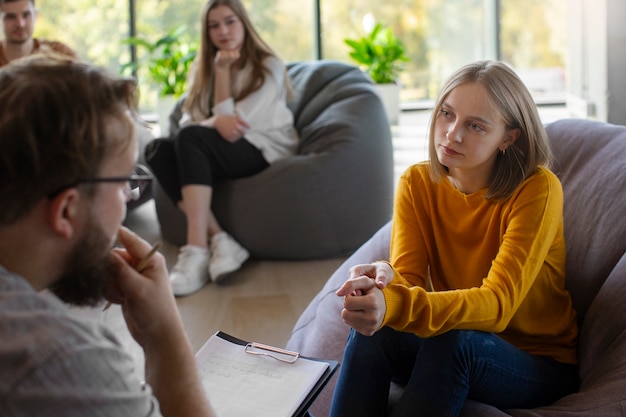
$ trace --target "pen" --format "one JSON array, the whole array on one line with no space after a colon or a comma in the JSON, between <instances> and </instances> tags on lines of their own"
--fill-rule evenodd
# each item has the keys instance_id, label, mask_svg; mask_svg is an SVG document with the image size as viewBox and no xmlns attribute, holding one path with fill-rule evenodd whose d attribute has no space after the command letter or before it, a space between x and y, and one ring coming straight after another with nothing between
<instances>
[{"instance_id":1,"label":"pen","mask_svg":"<svg viewBox=\"0 0 626 417\"><path fill-rule=\"evenodd\" d=\"M142 272L142 271L146 266L148 262L151 258L157 251L161 245L161 241L157 241L153 246L146 256L143 257L139 262L135 268L137 272ZM112 303L111 302L107 302L107 303L103 309L103 312L107 310L111 307Z\"/></svg>"}]
</instances>

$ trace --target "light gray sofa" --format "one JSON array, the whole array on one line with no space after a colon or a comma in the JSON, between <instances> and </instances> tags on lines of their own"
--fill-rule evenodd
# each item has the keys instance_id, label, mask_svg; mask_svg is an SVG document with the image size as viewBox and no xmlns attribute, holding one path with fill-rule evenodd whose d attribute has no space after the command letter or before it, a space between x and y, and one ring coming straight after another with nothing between
<instances>
[{"instance_id":1,"label":"light gray sofa","mask_svg":"<svg viewBox=\"0 0 626 417\"><path fill-rule=\"evenodd\" d=\"M500 410L482 403L467 401L462 416L490 417L503 416L626 416L626 127L591 121L570 119L548 124L547 129L557 161L554 171L561 179L564 190L564 215L567 252L567 283L581 322L579 357L581 386L578 392L561 399L552 405L531 410ZM348 270L352 265L388 258L390 227L388 223L349 258L330 278L300 317L287 344L287 348L308 355L341 361L346 338L349 330L340 319L342 300L333 293L348 278ZM324 390L310 410L315 417L327 416L336 376Z\"/></svg>"},{"instance_id":2,"label":"light gray sofa","mask_svg":"<svg viewBox=\"0 0 626 417\"><path fill-rule=\"evenodd\" d=\"M356 67L332 61L297 62L287 66L294 93L290 103L301 142L295 156L279 161L257 175L232 181L223 181L215 184L213 210L220 224L257 258L272 259L310 259L348 256L391 218L393 199L393 161L390 127L382 104L375 92L370 80ZM155 191L155 203L162 236L177 246L186 242L185 218L158 185ZM170 118L173 127L177 122L176 118Z\"/></svg>"}]
</instances>

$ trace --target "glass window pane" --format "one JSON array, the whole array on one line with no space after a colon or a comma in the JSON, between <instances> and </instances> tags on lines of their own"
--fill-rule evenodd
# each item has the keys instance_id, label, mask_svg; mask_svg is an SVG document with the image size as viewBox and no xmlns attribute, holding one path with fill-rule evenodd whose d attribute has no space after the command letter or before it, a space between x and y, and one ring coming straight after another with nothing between
<instances>
[{"instance_id":1,"label":"glass window pane","mask_svg":"<svg viewBox=\"0 0 626 417\"><path fill-rule=\"evenodd\" d=\"M538 101L553 99L563 99L565 95L565 64L567 48L567 7L566 0L529 0L522 2L515 0L501 0L501 58L513 66Z\"/></svg>"},{"instance_id":2,"label":"glass window pane","mask_svg":"<svg viewBox=\"0 0 626 417\"><path fill-rule=\"evenodd\" d=\"M313 60L315 56L314 0L243 0L252 21L260 35L275 51L285 62Z\"/></svg>"},{"instance_id":3,"label":"glass window pane","mask_svg":"<svg viewBox=\"0 0 626 417\"><path fill-rule=\"evenodd\" d=\"M81 58L97 65L109 68L111 71L118 72L120 60L128 60L128 47L121 45L121 40L129 34L128 13L128 0L100 0L95 7L93 0L75 0L71 1L57 0L37 0L36 5L38 11L34 32L34 37L61 41L74 49Z\"/></svg>"},{"instance_id":4,"label":"glass window pane","mask_svg":"<svg viewBox=\"0 0 626 417\"><path fill-rule=\"evenodd\" d=\"M260 35L276 52L285 61L309 60L314 59L314 46L313 1L304 4L290 0L244 0L243 2L254 25ZM185 41L200 43L200 16L205 0L199 0L184 2L178 2L162 0L137 0L137 21L136 25L138 35L151 39L156 39L174 28L184 24L187 28L184 37ZM139 77L142 88L142 102L146 108L154 108L157 94L154 88L144 83L140 73Z\"/></svg>"},{"instance_id":5,"label":"glass window pane","mask_svg":"<svg viewBox=\"0 0 626 417\"><path fill-rule=\"evenodd\" d=\"M320 1L322 58L352 63L343 39L364 36L363 18L370 13L378 23L391 27L396 36L402 40L410 59L400 77L403 103L434 99L444 79L453 71L465 63L495 57L494 10L497 1L501 4L500 39L499 49L502 59L512 64L537 97L563 96L565 89L566 19L566 0L459 0L452 2L444 0L398 0L391 5L372 0ZM128 46L121 42L129 35L129 0L98 0L97 5L91 0L37 0L38 15L34 36L64 41L84 59L117 72L130 58ZM286 62L316 59L315 0L243 0L258 31ZM177 2L170 0L136 0L137 35L154 40L181 24L188 26L185 35L189 41L197 42L199 37L199 16L204 0ZM140 106L141 110L154 109L158 89L148 84L140 72Z\"/></svg>"},{"instance_id":6,"label":"glass window pane","mask_svg":"<svg viewBox=\"0 0 626 417\"><path fill-rule=\"evenodd\" d=\"M184 25L185 30L179 38L182 43L191 45L198 42L200 26L200 12L204 1L196 0L181 2L158 0L135 0L136 16L136 36L154 42L168 33ZM145 69L140 66L137 74L140 96L140 112L154 111L157 106L159 87L149 82ZM140 64L147 56L146 50L142 48L137 48L137 59ZM123 64L129 61L127 60L122 62Z\"/></svg>"},{"instance_id":7,"label":"glass window pane","mask_svg":"<svg viewBox=\"0 0 626 417\"><path fill-rule=\"evenodd\" d=\"M325 0L321 0L322 22L322 44L324 57L349 62L348 48L343 42L345 38L354 38L364 35L363 18L368 14L372 14L376 22L392 28L393 32L405 45L407 54L411 60L400 77L402 88L401 97L403 101L426 100L434 98L446 76L465 63L479 59L486 54L485 39L484 0L466 0L453 2L442 0L407 0L394 2L394 7L376 0L346 0L341 2Z\"/></svg>"},{"instance_id":8,"label":"glass window pane","mask_svg":"<svg viewBox=\"0 0 626 417\"><path fill-rule=\"evenodd\" d=\"M313 2L303 4L289 0L265 0L247 1L243 2L255 27L261 36L276 52L284 61L307 60L314 59L314 47ZM137 0L137 34L148 39L156 39L171 30L183 24L187 27L184 37L185 41L200 43L200 16L205 0L199 0L184 2L178 2L162 0ZM141 102L145 108L154 108L157 95L155 88L146 84L139 73L139 80L143 92Z\"/></svg>"}]
</instances>

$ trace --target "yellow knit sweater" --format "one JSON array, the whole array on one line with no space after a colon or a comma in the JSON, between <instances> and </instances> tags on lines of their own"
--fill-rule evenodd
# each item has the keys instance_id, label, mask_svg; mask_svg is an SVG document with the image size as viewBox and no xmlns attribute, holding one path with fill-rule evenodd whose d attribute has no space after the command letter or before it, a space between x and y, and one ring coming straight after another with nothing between
<instances>
[{"instance_id":1,"label":"yellow knit sweater","mask_svg":"<svg viewBox=\"0 0 626 417\"><path fill-rule=\"evenodd\" d=\"M565 288L565 248L562 213L563 195L559 180L551 171L542 168L523 183L510 198L502 202L490 202L484 198L486 189L467 195L460 192L446 180L436 183L431 180L427 163L409 167L400 180L397 191L392 232L390 262L394 268L394 281L383 290L387 307L383 324L398 330L414 333L421 337L437 335L452 329L470 329L496 333L514 345L532 354L548 356L565 363L577 363L577 322L570 295ZM426 291L429 276L434 291Z\"/></svg>"}]
</instances>

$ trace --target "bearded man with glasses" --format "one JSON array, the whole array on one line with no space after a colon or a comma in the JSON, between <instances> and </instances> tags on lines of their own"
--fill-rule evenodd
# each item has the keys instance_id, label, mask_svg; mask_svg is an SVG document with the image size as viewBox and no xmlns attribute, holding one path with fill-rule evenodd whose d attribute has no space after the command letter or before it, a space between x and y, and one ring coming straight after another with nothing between
<instances>
[{"instance_id":1,"label":"bearded man with glasses","mask_svg":"<svg viewBox=\"0 0 626 417\"><path fill-rule=\"evenodd\" d=\"M194 355L173 296L164 257L158 253L144 262L151 249L149 244L121 225L126 213L126 205L151 183L151 175L135 173L137 153L133 117L135 85L133 81L117 78L87 64L58 56L33 55L0 68L0 341L0 413L4 416L62 415L67 416L213 416L197 372ZM104 299L120 305L131 334L143 349L145 357L145 383L139 377L132 357L103 324L78 318L62 301L77 305L99 305Z\"/></svg>"}]
</instances>

